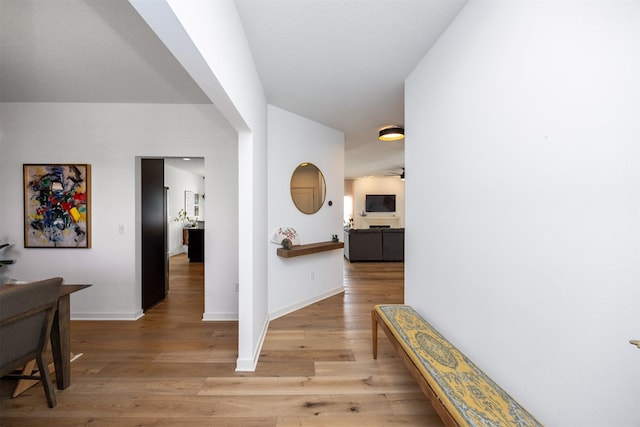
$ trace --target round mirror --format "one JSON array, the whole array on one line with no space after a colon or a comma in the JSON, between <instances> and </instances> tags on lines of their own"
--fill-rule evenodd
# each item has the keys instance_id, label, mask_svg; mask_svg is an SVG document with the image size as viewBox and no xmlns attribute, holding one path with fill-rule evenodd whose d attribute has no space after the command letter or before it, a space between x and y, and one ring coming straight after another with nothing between
<instances>
[{"instance_id":1,"label":"round mirror","mask_svg":"<svg viewBox=\"0 0 640 427\"><path fill-rule=\"evenodd\" d=\"M314 165L310 163L302 163L297 167L292 175L290 185L290 190L292 199L296 207L302 212L306 214L312 214L317 212L322 206L324 202L326 194L326 189L324 177L321 171Z\"/></svg>"}]
</instances>

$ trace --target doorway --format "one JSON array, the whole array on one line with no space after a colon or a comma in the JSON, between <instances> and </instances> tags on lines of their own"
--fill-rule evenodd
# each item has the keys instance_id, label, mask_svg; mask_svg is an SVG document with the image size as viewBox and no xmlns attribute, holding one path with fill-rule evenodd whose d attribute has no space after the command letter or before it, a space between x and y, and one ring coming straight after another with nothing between
<instances>
[{"instance_id":1,"label":"doorway","mask_svg":"<svg viewBox=\"0 0 640 427\"><path fill-rule=\"evenodd\" d=\"M184 257L189 265L183 265L185 261L179 260L177 264L181 266L178 270L169 269L169 288L168 299L183 298L184 292L172 292L171 285L177 280L182 280L183 268L189 268L190 283L197 287L204 301L204 256L197 257L193 249L198 237L204 238L205 213L205 186L204 165L205 159L201 157L164 157L165 184L168 188L167 207L165 215L168 219L168 233L167 242L168 246L169 266L176 264L176 257ZM202 316L204 312L204 306L198 315ZM202 240L201 244L204 249L204 241ZM203 254L203 250L197 252Z\"/></svg>"}]
</instances>

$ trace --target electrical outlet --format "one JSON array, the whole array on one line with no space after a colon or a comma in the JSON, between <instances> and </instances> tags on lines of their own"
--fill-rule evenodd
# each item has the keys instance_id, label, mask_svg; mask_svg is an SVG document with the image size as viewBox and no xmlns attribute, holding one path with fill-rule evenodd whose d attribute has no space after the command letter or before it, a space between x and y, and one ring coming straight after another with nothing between
<instances>
[{"instance_id":1,"label":"electrical outlet","mask_svg":"<svg viewBox=\"0 0 640 427\"><path fill-rule=\"evenodd\" d=\"M239 291L239 283L235 283L234 289L237 294Z\"/></svg>"},{"instance_id":2,"label":"electrical outlet","mask_svg":"<svg viewBox=\"0 0 640 427\"><path fill-rule=\"evenodd\" d=\"M312 271L310 274L310 279L313 280L315 279L315 272Z\"/></svg>"}]
</instances>

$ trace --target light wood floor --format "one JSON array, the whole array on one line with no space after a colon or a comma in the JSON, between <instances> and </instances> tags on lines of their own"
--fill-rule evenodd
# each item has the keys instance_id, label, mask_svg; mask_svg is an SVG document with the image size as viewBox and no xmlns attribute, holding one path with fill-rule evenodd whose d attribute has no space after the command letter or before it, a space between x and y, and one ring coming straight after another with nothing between
<instances>
[{"instance_id":1,"label":"light wood floor","mask_svg":"<svg viewBox=\"0 0 640 427\"><path fill-rule=\"evenodd\" d=\"M403 263L345 263L345 292L271 322L256 371L252 373L234 372L237 353L237 322L202 322L203 300L202 264L189 264L183 255L171 258L170 297L137 321L72 321L72 351L84 354L72 364L72 385L64 391L57 391L57 408L48 409L41 384L14 399L9 398L12 381L2 381L0 404L0 426L263 426L443 426L431 405L422 394L382 333L380 338L379 357L374 361L371 355L370 312L374 304L403 302Z\"/></svg>"}]
</instances>

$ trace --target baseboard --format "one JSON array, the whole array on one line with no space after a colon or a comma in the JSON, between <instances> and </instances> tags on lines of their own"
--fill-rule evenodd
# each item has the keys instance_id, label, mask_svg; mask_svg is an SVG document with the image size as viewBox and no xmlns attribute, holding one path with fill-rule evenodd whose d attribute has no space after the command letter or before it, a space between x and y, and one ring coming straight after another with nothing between
<instances>
[{"instance_id":1,"label":"baseboard","mask_svg":"<svg viewBox=\"0 0 640 427\"><path fill-rule=\"evenodd\" d=\"M188 248L186 245L176 248L172 248L174 249L170 250L169 255L170 257L178 255L183 253L187 253L188 252Z\"/></svg>"},{"instance_id":2,"label":"baseboard","mask_svg":"<svg viewBox=\"0 0 640 427\"><path fill-rule=\"evenodd\" d=\"M340 287L330 290L307 299L285 307L276 310L269 313L269 320L274 320L278 318L300 309L330 297L344 292L344 286L340 286Z\"/></svg>"},{"instance_id":3,"label":"baseboard","mask_svg":"<svg viewBox=\"0 0 640 427\"><path fill-rule=\"evenodd\" d=\"M203 316L202 320L205 321L237 321L239 320L238 315L238 313L204 313Z\"/></svg>"},{"instance_id":4,"label":"baseboard","mask_svg":"<svg viewBox=\"0 0 640 427\"><path fill-rule=\"evenodd\" d=\"M121 320L134 321L139 319L144 316L144 312L140 309L139 311L132 313L71 313L71 320L87 320L104 321Z\"/></svg>"},{"instance_id":5,"label":"baseboard","mask_svg":"<svg viewBox=\"0 0 640 427\"><path fill-rule=\"evenodd\" d=\"M238 357L236 364L236 372L254 372L256 368L263 345L265 340L269 325L269 321L267 317L264 323L260 339L259 339L251 359L243 359Z\"/></svg>"}]
</instances>

